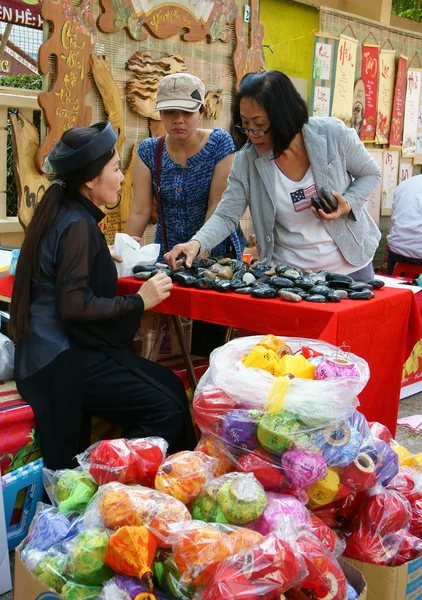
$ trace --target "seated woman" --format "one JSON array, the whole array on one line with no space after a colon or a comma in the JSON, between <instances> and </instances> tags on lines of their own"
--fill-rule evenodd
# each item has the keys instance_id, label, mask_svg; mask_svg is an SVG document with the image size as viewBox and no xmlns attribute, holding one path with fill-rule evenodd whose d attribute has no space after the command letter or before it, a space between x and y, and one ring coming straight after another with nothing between
<instances>
[{"instance_id":1,"label":"seated woman","mask_svg":"<svg viewBox=\"0 0 422 600\"><path fill-rule=\"evenodd\" d=\"M235 128L238 133L240 150L237 154L229 178L228 187L214 213L201 229L186 243L177 245L164 257L174 269L178 256L185 255L188 267L195 256L212 248L233 231L245 211L249 206L260 260L272 265L283 264L302 269L327 269L333 272L350 275L356 280L367 282L373 278L372 260L382 235L364 207L371 191L380 180L380 170L359 139L354 129L349 129L340 121L334 118L309 118L307 106L288 77L279 71L246 74L240 84L234 107ZM321 209L318 203L326 202L322 189L336 197L329 213Z\"/></svg>"},{"instance_id":2,"label":"seated woman","mask_svg":"<svg viewBox=\"0 0 422 600\"><path fill-rule=\"evenodd\" d=\"M58 177L46 191L28 227L18 263L11 307L10 333L16 343L15 376L18 391L34 410L45 466L52 469L72 467L74 457L80 449L83 413L96 415L123 427L125 437L161 436L169 442L171 452L195 447L195 436L183 383L170 370L135 355L130 348L143 311L152 308L170 295L173 282L163 273L159 273L143 285L136 294L116 297L117 287L116 268L98 224L104 216L99 206L115 204L123 179L115 146L117 135L109 122L101 122L87 128L75 128L65 132L48 158L52 170Z\"/></svg>"}]
</instances>

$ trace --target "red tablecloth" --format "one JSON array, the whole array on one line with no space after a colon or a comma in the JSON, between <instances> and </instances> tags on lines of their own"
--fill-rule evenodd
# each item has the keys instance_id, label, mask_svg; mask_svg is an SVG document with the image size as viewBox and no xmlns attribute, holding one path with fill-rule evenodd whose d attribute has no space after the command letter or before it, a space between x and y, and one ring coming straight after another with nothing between
<instances>
[{"instance_id":1,"label":"red tablecloth","mask_svg":"<svg viewBox=\"0 0 422 600\"><path fill-rule=\"evenodd\" d=\"M272 333L287 336L321 339L333 344L350 346L351 351L367 360L371 373L370 381L360 396L361 410L370 421L378 421L388 426L394 436L396 429L403 365L418 340L422 338L422 322L415 296L410 290L385 288L376 292L375 298L368 301L342 300L340 304L288 303L277 299L265 300L229 293L188 289L175 285L169 298L153 310L250 330L260 333ZM119 294L135 293L139 288L140 282L134 278L119 279Z\"/></svg>"}]
</instances>

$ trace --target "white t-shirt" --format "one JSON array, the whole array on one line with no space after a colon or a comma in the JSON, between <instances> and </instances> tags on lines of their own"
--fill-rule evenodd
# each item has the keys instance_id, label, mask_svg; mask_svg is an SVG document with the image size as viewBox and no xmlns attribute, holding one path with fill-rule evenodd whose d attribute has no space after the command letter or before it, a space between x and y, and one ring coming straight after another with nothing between
<instances>
[{"instance_id":1,"label":"white t-shirt","mask_svg":"<svg viewBox=\"0 0 422 600\"><path fill-rule=\"evenodd\" d=\"M326 269L336 273L347 274L356 271L362 267L354 267L347 262L331 237L326 230L323 221L316 218L311 211L311 197L318 197L312 171L310 167L301 181L297 182L290 179L285 175L274 160L274 168L276 172L276 218L274 234L274 251L271 262L275 265L284 264L298 268L315 270Z\"/></svg>"},{"instance_id":2,"label":"white t-shirt","mask_svg":"<svg viewBox=\"0 0 422 600\"><path fill-rule=\"evenodd\" d=\"M388 243L391 250L397 254L416 259L422 259L422 175L418 175L410 178L402 182L395 190L393 194L392 211L392 223L391 232L387 237Z\"/></svg>"}]
</instances>

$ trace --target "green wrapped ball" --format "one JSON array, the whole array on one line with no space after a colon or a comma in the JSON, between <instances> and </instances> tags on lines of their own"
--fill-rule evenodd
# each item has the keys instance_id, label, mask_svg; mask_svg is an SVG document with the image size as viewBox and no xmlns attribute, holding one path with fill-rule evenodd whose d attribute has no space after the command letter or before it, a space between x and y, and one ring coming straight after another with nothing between
<instances>
[{"instance_id":1,"label":"green wrapped ball","mask_svg":"<svg viewBox=\"0 0 422 600\"><path fill-rule=\"evenodd\" d=\"M98 489L97 485L91 476L84 472L68 470L64 472L57 482L55 491L59 510L62 514L69 514L73 512L80 512L84 510Z\"/></svg>"},{"instance_id":2,"label":"green wrapped ball","mask_svg":"<svg viewBox=\"0 0 422 600\"><path fill-rule=\"evenodd\" d=\"M62 588L66 583L66 579L64 575L65 569L66 569L67 557L59 554L60 555L49 555L45 556L33 571L34 576L48 587L55 590L56 592L61 593Z\"/></svg>"},{"instance_id":3,"label":"green wrapped ball","mask_svg":"<svg viewBox=\"0 0 422 600\"><path fill-rule=\"evenodd\" d=\"M102 592L103 587L89 586L81 585L71 581L68 581L61 591L62 596L63 596L69 600L98 600Z\"/></svg>"},{"instance_id":4,"label":"green wrapped ball","mask_svg":"<svg viewBox=\"0 0 422 600\"><path fill-rule=\"evenodd\" d=\"M105 554L109 537L106 531L97 529L88 529L79 534L74 540L74 545L70 553L69 570L72 579L81 584L97 586L112 577L114 573L105 563Z\"/></svg>"},{"instance_id":5,"label":"green wrapped ball","mask_svg":"<svg viewBox=\"0 0 422 600\"><path fill-rule=\"evenodd\" d=\"M258 425L257 434L260 445L268 452L274 454L279 454L290 448L295 440L295 437L300 427L300 425L295 416L290 413L285 412L277 415L273 415L268 413L263 416Z\"/></svg>"},{"instance_id":6,"label":"green wrapped ball","mask_svg":"<svg viewBox=\"0 0 422 600\"><path fill-rule=\"evenodd\" d=\"M155 559L152 564L152 569L154 577L159 587L173 598L180 600L190 600L194 595L196 588L193 586L187 586L180 583L181 575L177 567L172 554L165 551L159 551L157 554Z\"/></svg>"},{"instance_id":7,"label":"green wrapped ball","mask_svg":"<svg viewBox=\"0 0 422 600\"><path fill-rule=\"evenodd\" d=\"M217 523L228 524L229 522L217 501L207 494L206 493L199 496L195 502L191 511L193 519L213 523Z\"/></svg>"},{"instance_id":8,"label":"green wrapped ball","mask_svg":"<svg viewBox=\"0 0 422 600\"><path fill-rule=\"evenodd\" d=\"M266 508L267 502L266 496L263 488L254 477L242 477L226 481L218 491L216 495L217 500L225 516L230 524L241 525L248 523L258 518Z\"/></svg>"}]
</instances>

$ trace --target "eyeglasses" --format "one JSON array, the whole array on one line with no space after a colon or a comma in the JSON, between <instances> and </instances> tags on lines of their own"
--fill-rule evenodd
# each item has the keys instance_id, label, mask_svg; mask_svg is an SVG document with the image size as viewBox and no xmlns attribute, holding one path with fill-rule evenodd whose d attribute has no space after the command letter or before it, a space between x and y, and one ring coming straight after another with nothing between
<instances>
[{"instance_id":1,"label":"eyeglasses","mask_svg":"<svg viewBox=\"0 0 422 600\"><path fill-rule=\"evenodd\" d=\"M270 127L265 130L258 129L252 128L246 128L239 125L235 125L234 127L236 131L240 133L240 134L247 135L251 134L256 137L263 137L267 134L270 129Z\"/></svg>"}]
</instances>

